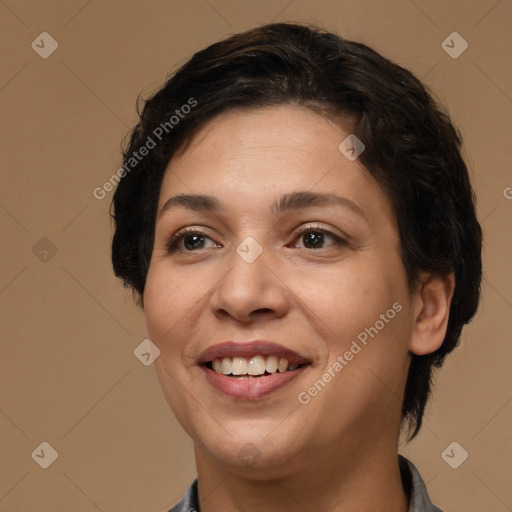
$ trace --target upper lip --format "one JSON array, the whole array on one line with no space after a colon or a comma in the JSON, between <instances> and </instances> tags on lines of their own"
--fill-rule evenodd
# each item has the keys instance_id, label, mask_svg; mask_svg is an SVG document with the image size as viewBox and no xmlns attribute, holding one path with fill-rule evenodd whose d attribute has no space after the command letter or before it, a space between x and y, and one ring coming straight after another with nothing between
<instances>
[{"instance_id":1,"label":"upper lip","mask_svg":"<svg viewBox=\"0 0 512 512\"><path fill-rule=\"evenodd\" d=\"M259 339L248 341L227 341L212 345L203 351L198 358L198 363L203 364L208 363L217 358L230 357L241 357L250 358L259 355L265 356L274 355L278 357L286 358L290 363L301 364L310 362L307 358L296 352L277 343Z\"/></svg>"}]
</instances>

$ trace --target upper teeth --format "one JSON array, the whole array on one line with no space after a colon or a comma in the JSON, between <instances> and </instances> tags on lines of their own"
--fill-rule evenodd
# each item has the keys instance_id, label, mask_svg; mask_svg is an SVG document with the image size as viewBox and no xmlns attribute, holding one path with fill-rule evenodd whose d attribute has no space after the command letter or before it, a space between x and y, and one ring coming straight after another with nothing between
<instances>
[{"instance_id":1,"label":"upper teeth","mask_svg":"<svg viewBox=\"0 0 512 512\"><path fill-rule=\"evenodd\" d=\"M263 375L265 372L270 373L291 371L297 369L300 365L295 363L289 364L288 360L284 358L279 358L273 355L267 356L257 355L249 359L242 357L232 357L217 358L213 360L212 365L214 371L227 375L231 374L236 375Z\"/></svg>"}]
</instances>

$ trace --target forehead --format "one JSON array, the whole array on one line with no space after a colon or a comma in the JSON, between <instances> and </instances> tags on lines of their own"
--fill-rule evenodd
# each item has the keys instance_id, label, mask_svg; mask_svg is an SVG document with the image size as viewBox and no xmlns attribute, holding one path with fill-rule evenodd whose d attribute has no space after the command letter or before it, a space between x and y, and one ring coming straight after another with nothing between
<instances>
[{"instance_id":1,"label":"forehead","mask_svg":"<svg viewBox=\"0 0 512 512\"><path fill-rule=\"evenodd\" d=\"M264 150L272 154L286 153L288 158L306 158L318 152L338 155L337 150L341 136L345 137L349 132L349 122L346 120L346 127L342 127L341 121L336 122L318 114L306 107L286 104L277 106L244 110L228 110L208 121L194 134L185 150L189 157L194 156L198 157L206 153L213 154L249 156L252 152Z\"/></svg>"},{"instance_id":2,"label":"forehead","mask_svg":"<svg viewBox=\"0 0 512 512\"><path fill-rule=\"evenodd\" d=\"M159 208L163 205L171 194L183 194L198 193L218 196L222 200L241 207L260 206L268 210L268 204L281 195L301 191L338 194L351 199L363 209L375 215L393 215L390 202L376 181L358 160L351 161L340 151L339 146L350 134L349 127L318 114L307 108L293 105L284 105L247 111L231 110L216 116L201 127L183 150L174 155L165 174L160 195Z\"/></svg>"}]
</instances>

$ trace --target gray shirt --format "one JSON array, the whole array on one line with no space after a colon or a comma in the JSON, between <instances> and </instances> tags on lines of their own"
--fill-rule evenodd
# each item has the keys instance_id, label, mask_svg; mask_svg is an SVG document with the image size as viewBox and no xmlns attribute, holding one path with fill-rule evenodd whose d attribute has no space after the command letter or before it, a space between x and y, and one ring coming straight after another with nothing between
<instances>
[{"instance_id":1,"label":"gray shirt","mask_svg":"<svg viewBox=\"0 0 512 512\"><path fill-rule=\"evenodd\" d=\"M425 485L416 467L407 459L399 454L399 464L403 485L409 497L409 507L408 512L442 512L442 510L432 504ZM180 503L174 506L169 512L200 512L198 501L197 479L195 479L188 488Z\"/></svg>"}]
</instances>

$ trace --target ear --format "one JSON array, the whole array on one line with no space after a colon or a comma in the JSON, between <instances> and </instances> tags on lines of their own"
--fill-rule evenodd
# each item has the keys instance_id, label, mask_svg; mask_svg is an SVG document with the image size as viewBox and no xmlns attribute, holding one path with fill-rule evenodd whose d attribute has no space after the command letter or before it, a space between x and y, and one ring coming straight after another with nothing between
<instances>
[{"instance_id":1,"label":"ear","mask_svg":"<svg viewBox=\"0 0 512 512\"><path fill-rule=\"evenodd\" d=\"M415 292L415 305L414 322L409 349L413 354L422 355L431 353L438 349L443 343L447 328L451 302L455 287L454 272L446 276L435 275L426 273L420 276L419 284Z\"/></svg>"}]
</instances>

